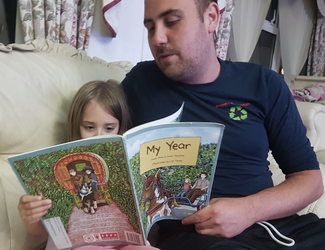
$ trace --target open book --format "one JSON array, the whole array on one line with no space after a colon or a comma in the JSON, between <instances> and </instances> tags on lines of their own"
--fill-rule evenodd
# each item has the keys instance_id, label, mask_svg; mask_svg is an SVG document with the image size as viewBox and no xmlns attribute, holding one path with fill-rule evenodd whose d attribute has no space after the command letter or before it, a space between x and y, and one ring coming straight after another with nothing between
<instances>
[{"instance_id":1,"label":"open book","mask_svg":"<svg viewBox=\"0 0 325 250\"><path fill-rule=\"evenodd\" d=\"M41 220L58 249L70 249L89 244L93 245L126 244L144 245L153 224L160 220L167 219L182 219L189 215L194 213L208 204L219 150L224 128L222 124L212 123L167 122L178 120L182 109L166 120L161 121L156 124L151 123L137 127L126 132L123 136L117 135L101 136L75 141L22 154L7 158L26 192L31 195L39 195L52 200L52 207Z\"/></svg>"}]
</instances>

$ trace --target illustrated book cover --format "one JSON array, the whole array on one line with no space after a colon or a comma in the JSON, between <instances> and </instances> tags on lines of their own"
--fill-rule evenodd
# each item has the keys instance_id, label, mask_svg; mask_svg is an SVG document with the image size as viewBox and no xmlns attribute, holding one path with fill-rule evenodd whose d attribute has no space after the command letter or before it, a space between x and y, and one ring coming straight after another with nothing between
<instances>
[{"instance_id":1,"label":"illustrated book cover","mask_svg":"<svg viewBox=\"0 0 325 250\"><path fill-rule=\"evenodd\" d=\"M93 245L126 244L145 245L150 230L155 222L164 219L182 219L205 207L208 203L224 128L222 124L210 123L169 122L157 124L143 125L128 131L123 135L98 136L62 144L7 158L28 195L40 195L46 199L52 199L52 206L46 215L42 217L42 221L51 238L58 249L71 249L89 244ZM181 111L175 114L173 119L177 121Z\"/></svg>"}]
</instances>

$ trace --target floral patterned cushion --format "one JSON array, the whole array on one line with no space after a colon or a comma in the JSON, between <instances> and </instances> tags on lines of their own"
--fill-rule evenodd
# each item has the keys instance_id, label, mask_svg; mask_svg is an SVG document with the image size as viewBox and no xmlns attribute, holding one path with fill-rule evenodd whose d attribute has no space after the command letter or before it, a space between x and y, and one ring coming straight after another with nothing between
<instances>
[{"instance_id":1,"label":"floral patterned cushion","mask_svg":"<svg viewBox=\"0 0 325 250\"><path fill-rule=\"evenodd\" d=\"M323 84L318 84L306 86L305 88L301 89L296 89L292 90L292 95L295 100L299 101L316 102L325 100L325 83Z\"/></svg>"}]
</instances>

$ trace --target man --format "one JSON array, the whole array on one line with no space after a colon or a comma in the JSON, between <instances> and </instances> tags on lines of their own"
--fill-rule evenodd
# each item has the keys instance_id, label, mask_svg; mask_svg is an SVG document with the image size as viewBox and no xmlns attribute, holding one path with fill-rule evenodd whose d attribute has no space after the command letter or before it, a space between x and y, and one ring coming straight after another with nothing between
<instances>
[{"instance_id":1,"label":"man","mask_svg":"<svg viewBox=\"0 0 325 250\"><path fill-rule=\"evenodd\" d=\"M235 63L218 60L215 51L213 37L219 21L219 9L216 1L206 0L145 0L145 11L144 24L148 31L149 45L155 61L139 63L127 76L122 83L132 112L133 126L167 116L176 111L184 100L185 104L181 121L219 122L226 126L220 151L209 205L203 209L183 220L181 225L170 225L178 222L161 222L156 246L162 249L281 249L282 245L272 240L265 229L256 223L260 221L269 221L285 235L294 239L296 243L292 249L325 249L324 235L325 221L312 214L300 217L294 214L320 197L324 191L318 163L312 149L291 94L282 78L276 73L260 66L246 63ZM281 184L274 187L266 158L269 148L286 176L286 180Z\"/></svg>"},{"instance_id":2,"label":"man","mask_svg":"<svg viewBox=\"0 0 325 250\"><path fill-rule=\"evenodd\" d=\"M207 190L210 184L210 181L206 179L207 175L207 173L203 172L201 174L201 179L198 179L194 184L192 187L192 188L186 195L186 197L190 199L191 203L195 203L194 202L196 199L198 197L205 193L206 193Z\"/></svg>"}]
</instances>

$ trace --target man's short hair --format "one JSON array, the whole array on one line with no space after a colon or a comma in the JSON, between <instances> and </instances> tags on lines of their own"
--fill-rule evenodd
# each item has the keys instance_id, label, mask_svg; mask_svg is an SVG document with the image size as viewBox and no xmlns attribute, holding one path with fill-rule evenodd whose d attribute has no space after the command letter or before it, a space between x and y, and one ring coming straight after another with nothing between
<instances>
[{"instance_id":1,"label":"man's short hair","mask_svg":"<svg viewBox=\"0 0 325 250\"><path fill-rule=\"evenodd\" d=\"M215 2L218 3L218 0L194 0L194 1L196 5L199 17L203 23L203 17L204 13L208 6L211 2Z\"/></svg>"}]
</instances>

